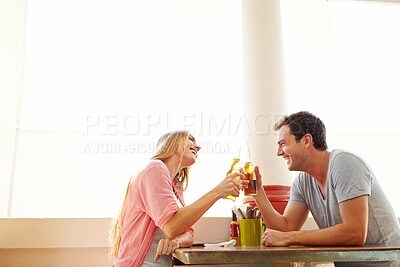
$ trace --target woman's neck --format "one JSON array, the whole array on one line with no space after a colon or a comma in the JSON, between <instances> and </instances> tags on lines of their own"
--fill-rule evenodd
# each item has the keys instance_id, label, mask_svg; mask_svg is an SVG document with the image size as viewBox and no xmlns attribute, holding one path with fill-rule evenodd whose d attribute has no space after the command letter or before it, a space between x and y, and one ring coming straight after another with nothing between
<instances>
[{"instance_id":1,"label":"woman's neck","mask_svg":"<svg viewBox=\"0 0 400 267\"><path fill-rule=\"evenodd\" d=\"M180 159L177 157L173 155L167 159L163 160L164 163L167 167L169 171L171 179L174 179L176 175L179 171L180 167Z\"/></svg>"}]
</instances>

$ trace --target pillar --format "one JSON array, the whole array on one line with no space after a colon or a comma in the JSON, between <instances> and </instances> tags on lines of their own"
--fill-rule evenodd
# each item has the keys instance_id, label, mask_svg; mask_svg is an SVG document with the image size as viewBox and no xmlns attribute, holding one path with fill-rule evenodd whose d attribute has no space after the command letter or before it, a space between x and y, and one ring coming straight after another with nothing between
<instances>
[{"instance_id":1,"label":"pillar","mask_svg":"<svg viewBox=\"0 0 400 267\"><path fill-rule=\"evenodd\" d=\"M278 184L291 185L291 175L286 166L286 161L276 155L277 148L276 137L276 133L273 129L274 123L287 113L284 74L284 66L280 4L280 0L242 0L243 38L243 97L244 117L247 122L244 128L244 140L250 144L252 151L252 160L254 164L259 165L263 178L263 184Z\"/></svg>"}]
</instances>

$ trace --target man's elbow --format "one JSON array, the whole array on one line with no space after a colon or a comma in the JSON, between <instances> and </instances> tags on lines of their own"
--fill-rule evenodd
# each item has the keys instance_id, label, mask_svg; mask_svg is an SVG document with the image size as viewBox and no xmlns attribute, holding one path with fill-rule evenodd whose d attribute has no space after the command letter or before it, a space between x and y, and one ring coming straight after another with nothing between
<instances>
[{"instance_id":1,"label":"man's elbow","mask_svg":"<svg viewBox=\"0 0 400 267\"><path fill-rule=\"evenodd\" d=\"M366 240L366 239L360 236L358 236L360 237L353 240L353 244L351 245L359 246L363 246L365 244Z\"/></svg>"},{"instance_id":2,"label":"man's elbow","mask_svg":"<svg viewBox=\"0 0 400 267\"><path fill-rule=\"evenodd\" d=\"M349 245L361 246L365 244L367 235L367 232L362 230L358 231L356 231L351 234L350 243Z\"/></svg>"}]
</instances>

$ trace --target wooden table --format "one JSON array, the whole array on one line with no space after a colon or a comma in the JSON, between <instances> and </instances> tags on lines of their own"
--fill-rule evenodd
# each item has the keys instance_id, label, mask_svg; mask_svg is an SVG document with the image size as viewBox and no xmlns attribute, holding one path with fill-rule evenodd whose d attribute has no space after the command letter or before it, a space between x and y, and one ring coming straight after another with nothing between
<instances>
[{"instance_id":1,"label":"wooden table","mask_svg":"<svg viewBox=\"0 0 400 267\"><path fill-rule=\"evenodd\" d=\"M200 246L194 246L190 248L181 248L175 250L175 257L183 263L188 264L252 264L275 263L289 262L293 266L302 266L306 262L343 262L366 261L389 261L400 260L400 247L363 246L351 247L315 247L303 246L281 247L265 247L261 246L253 247L235 247L225 248L221 247L207 248Z\"/></svg>"}]
</instances>

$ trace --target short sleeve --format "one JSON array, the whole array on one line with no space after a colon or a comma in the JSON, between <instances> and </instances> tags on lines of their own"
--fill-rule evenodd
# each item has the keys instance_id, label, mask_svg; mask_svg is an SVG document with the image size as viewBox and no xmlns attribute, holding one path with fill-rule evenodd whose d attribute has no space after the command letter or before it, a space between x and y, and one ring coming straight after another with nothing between
<instances>
[{"instance_id":1,"label":"short sleeve","mask_svg":"<svg viewBox=\"0 0 400 267\"><path fill-rule=\"evenodd\" d=\"M172 180L170 177L167 167L160 161L151 162L146 169L141 175L139 186L139 190L145 211L152 219L158 227L162 229L166 222L170 220L173 215L179 208L175 195L173 191Z\"/></svg>"},{"instance_id":2,"label":"short sleeve","mask_svg":"<svg viewBox=\"0 0 400 267\"><path fill-rule=\"evenodd\" d=\"M372 179L372 175L371 171L364 161L360 158L350 153L343 152L336 155L332 162L331 171L331 178L332 186L334 190L339 203L344 201L358 197L364 195L371 196Z\"/></svg>"},{"instance_id":3,"label":"short sleeve","mask_svg":"<svg viewBox=\"0 0 400 267\"><path fill-rule=\"evenodd\" d=\"M192 227L190 227L186 232L190 233L192 236L193 238L194 236L194 228Z\"/></svg>"}]
</instances>

